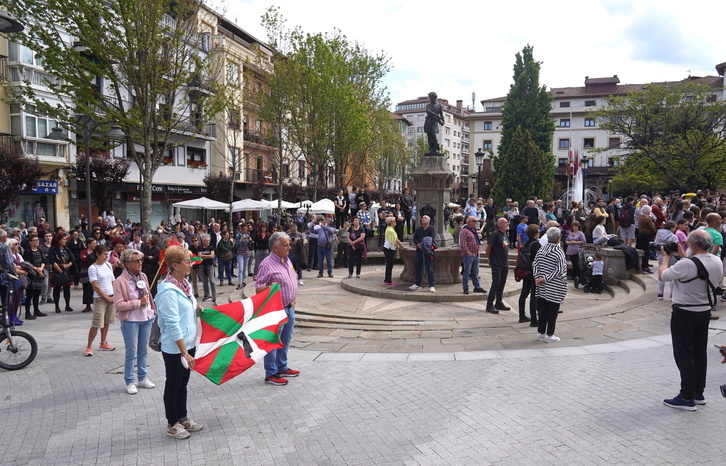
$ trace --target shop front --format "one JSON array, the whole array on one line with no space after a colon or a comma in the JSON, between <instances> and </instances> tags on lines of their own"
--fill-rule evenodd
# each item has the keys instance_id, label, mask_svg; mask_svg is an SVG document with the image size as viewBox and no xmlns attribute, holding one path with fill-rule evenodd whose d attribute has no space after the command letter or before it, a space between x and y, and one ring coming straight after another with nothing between
<instances>
[{"instance_id":1,"label":"shop front","mask_svg":"<svg viewBox=\"0 0 726 466\"><path fill-rule=\"evenodd\" d=\"M207 194L206 186L190 186L159 184L152 184L151 225L155 229L164 219L168 222L173 219L175 213L172 204L180 201L197 198ZM115 209L116 216L125 219L129 219L133 222L139 222L141 218L141 186L137 183L124 183L117 195L125 201ZM188 211L192 217L186 216L187 220L196 219L196 215L202 216L202 211ZM180 215L185 215L186 211Z\"/></svg>"},{"instance_id":2,"label":"shop front","mask_svg":"<svg viewBox=\"0 0 726 466\"><path fill-rule=\"evenodd\" d=\"M12 203L2 215L1 223L5 223L10 228L16 227L23 223L28 227L37 225L41 218L48 222L52 226L56 226L56 211L57 197L59 193L59 186L58 181L42 180L35 180L33 188L20 194L19 199Z\"/></svg>"}]
</instances>

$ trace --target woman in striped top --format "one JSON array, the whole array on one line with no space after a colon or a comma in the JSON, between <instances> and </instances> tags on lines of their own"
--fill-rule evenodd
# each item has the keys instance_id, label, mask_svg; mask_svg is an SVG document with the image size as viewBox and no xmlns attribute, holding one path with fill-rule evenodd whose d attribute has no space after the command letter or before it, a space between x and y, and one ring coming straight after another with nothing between
<instances>
[{"instance_id":1,"label":"woman in striped top","mask_svg":"<svg viewBox=\"0 0 726 466\"><path fill-rule=\"evenodd\" d=\"M567 269L565 255L560 245L561 233L558 227L552 227L547 230L546 235L548 243L540 248L533 261L533 274L535 278L537 300L537 308L539 315L539 322L537 339L550 342L555 342L561 339L554 335L554 331L560 305L564 299L567 292Z\"/></svg>"}]
</instances>

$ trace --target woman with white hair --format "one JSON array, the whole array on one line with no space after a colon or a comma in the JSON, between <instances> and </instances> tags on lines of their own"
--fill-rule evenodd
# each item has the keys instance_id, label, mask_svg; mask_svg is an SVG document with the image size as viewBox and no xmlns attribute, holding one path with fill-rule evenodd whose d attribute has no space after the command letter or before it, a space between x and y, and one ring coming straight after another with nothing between
<instances>
[{"instance_id":1,"label":"woman with white hair","mask_svg":"<svg viewBox=\"0 0 726 466\"><path fill-rule=\"evenodd\" d=\"M561 340L554 333L559 308L567 293L567 268L565 254L560 244L561 234L559 227L551 227L546 232L547 243L540 248L533 261L533 275L535 279L537 300L537 309L539 316L538 334L537 339L541 341L554 342Z\"/></svg>"}]
</instances>

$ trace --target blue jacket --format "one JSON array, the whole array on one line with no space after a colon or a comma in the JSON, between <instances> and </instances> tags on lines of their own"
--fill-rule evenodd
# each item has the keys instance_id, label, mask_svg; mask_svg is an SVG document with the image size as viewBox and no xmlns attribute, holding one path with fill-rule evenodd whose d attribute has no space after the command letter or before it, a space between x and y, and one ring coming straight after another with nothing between
<instances>
[{"instance_id":1,"label":"blue jacket","mask_svg":"<svg viewBox=\"0 0 726 466\"><path fill-rule=\"evenodd\" d=\"M175 342L180 339L184 339L187 350L195 347L197 335L196 312L197 302L193 295L190 300L177 286L163 280L158 286L158 291L154 299L159 317L158 322L161 332L161 350L166 353L173 354L181 354Z\"/></svg>"}]
</instances>

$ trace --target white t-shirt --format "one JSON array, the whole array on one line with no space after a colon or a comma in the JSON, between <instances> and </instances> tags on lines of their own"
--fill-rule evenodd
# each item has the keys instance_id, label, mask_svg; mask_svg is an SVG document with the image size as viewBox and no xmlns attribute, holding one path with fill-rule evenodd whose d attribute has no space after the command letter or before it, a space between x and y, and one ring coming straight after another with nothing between
<instances>
[{"instance_id":1,"label":"white t-shirt","mask_svg":"<svg viewBox=\"0 0 726 466\"><path fill-rule=\"evenodd\" d=\"M663 272L661 276L663 281L674 281L674 287L672 301L674 305L690 305L689 307L685 307L684 310L697 312L702 311L706 311L710 309L708 295L710 290L704 280L697 278L694 280L683 284L681 280L688 280L697 276L697 268L694 262L689 259L683 258ZM694 256L700 259L709 274L709 279L714 286L718 286L723 273L722 263L719 258L711 254L698 254ZM701 304L701 306L695 306Z\"/></svg>"},{"instance_id":2,"label":"white t-shirt","mask_svg":"<svg viewBox=\"0 0 726 466\"><path fill-rule=\"evenodd\" d=\"M95 264L90 266L88 271L89 279L89 283L96 281L99 288L108 296L112 296L114 293L112 284L115 279L110 264L107 262L100 266ZM94 289L93 298L101 298L95 290Z\"/></svg>"}]
</instances>

